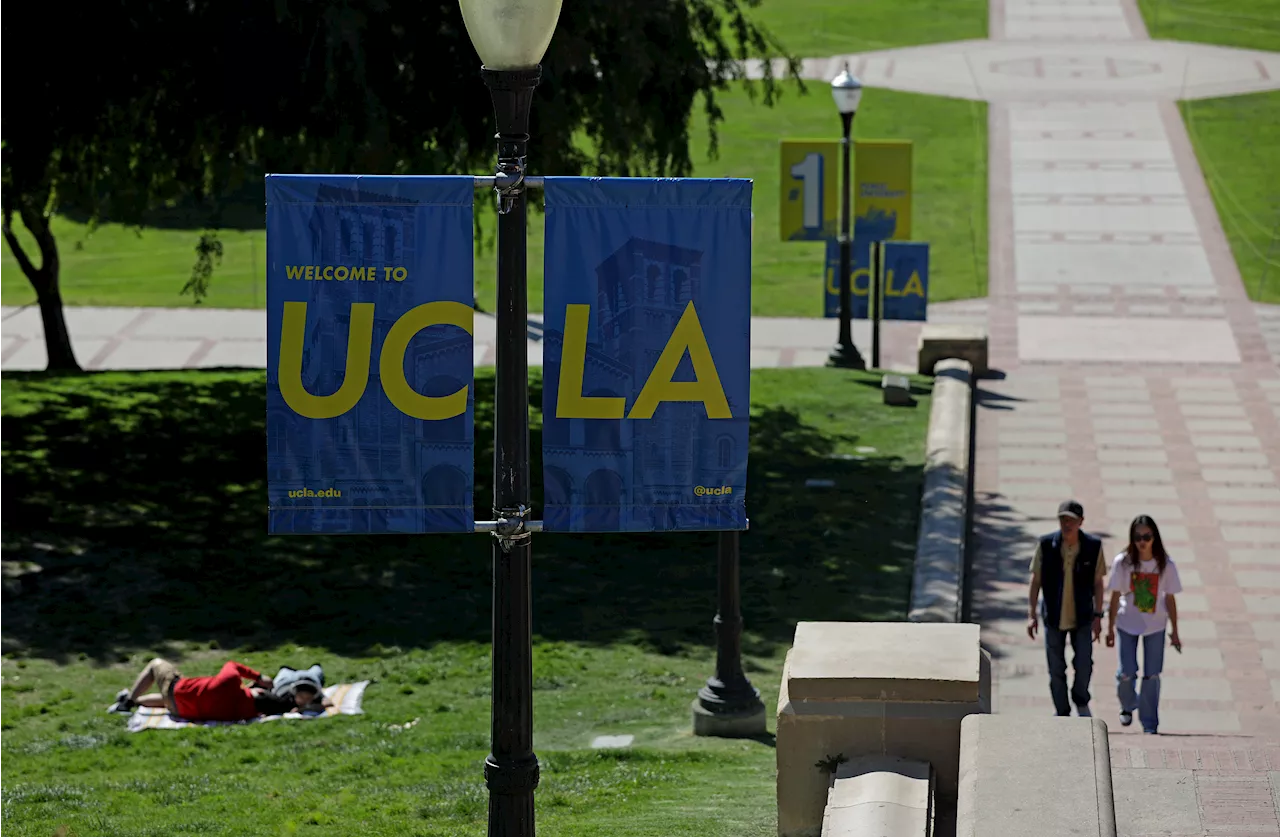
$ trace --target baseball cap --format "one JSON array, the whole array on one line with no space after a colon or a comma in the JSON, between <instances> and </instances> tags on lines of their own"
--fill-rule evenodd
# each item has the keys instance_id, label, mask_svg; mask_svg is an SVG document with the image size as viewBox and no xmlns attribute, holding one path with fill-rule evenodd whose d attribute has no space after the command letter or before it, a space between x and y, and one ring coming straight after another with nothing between
<instances>
[{"instance_id":1,"label":"baseball cap","mask_svg":"<svg viewBox=\"0 0 1280 837\"><path fill-rule=\"evenodd\" d=\"M1071 517L1077 519L1083 519L1083 509L1081 504L1074 500L1065 500L1058 506L1058 517Z\"/></svg>"}]
</instances>

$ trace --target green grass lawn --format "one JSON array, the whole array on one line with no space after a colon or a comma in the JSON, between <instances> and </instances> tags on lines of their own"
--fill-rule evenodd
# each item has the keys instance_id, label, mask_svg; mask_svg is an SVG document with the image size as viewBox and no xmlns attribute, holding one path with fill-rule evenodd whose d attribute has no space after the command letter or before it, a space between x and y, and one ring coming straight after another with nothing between
<instances>
[{"instance_id":1,"label":"green grass lawn","mask_svg":"<svg viewBox=\"0 0 1280 837\"><path fill-rule=\"evenodd\" d=\"M855 133L862 138L907 138L915 140L915 238L932 242L930 299L937 301L986 295L986 107L981 103L883 90L868 90L855 123ZM725 114L718 160L708 160L705 121L699 111L692 129L697 176L736 176L755 178L753 314L773 316L822 316L823 244L777 241L779 139L837 137L840 123L824 84L809 84L807 96L789 83L780 102L773 109L751 102L740 85L719 98ZM184 306L192 301L179 293L191 271L197 232L148 229L140 233L108 223L86 238L85 227L59 217L53 225L61 246L63 298L68 305ZM212 281L206 306L234 308L262 307L265 303L265 237L261 231L223 233L225 256ZM33 303L35 295L6 246L0 259L0 286L6 306ZM541 213L532 213L529 233L530 307L541 311L543 254ZM476 256L476 295L483 309L493 311L495 295L495 258L491 248ZM486 225L491 231L493 216L485 202Z\"/></svg>"},{"instance_id":2,"label":"green grass lawn","mask_svg":"<svg viewBox=\"0 0 1280 837\"><path fill-rule=\"evenodd\" d=\"M1149 33L1152 38L1186 41L1261 50L1280 51L1280 0L1139 0L1139 5Z\"/></svg>"},{"instance_id":3,"label":"green grass lawn","mask_svg":"<svg viewBox=\"0 0 1280 837\"><path fill-rule=\"evenodd\" d=\"M266 537L263 373L210 371L3 376L3 546L5 589L2 665L3 829L15 835L309 834L482 835L487 801L480 768L488 747L490 544L485 536ZM713 666L714 535L675 536L535 536L535 741L544 769L537 800L541 833L575 835L764 835L776 833L771 741L719 741L691 737L688 704ZM925 379L916 409L884 407L875 375L827 369L755 371L748 499L752 527L742 540L746 668L772 712L782 659L796 620L902 619L909 589L929 401ZM220 729L126 734L123 720L102 709L155 653L178 660L187 674L211 673L228 657L266 670L322 662L331 681L373 678L362 717ZM477 501L483 509L490 493L492 377L477 379ZM607 754L588 749L592 736L634 733L634 748ZM832 491L805 491L811 476L836 480ZM539 475L540 426L536 412L531 442Z\"/></svg>"},{"instance_id":4,"label":"green grass lawn","mask_svg":"<svg viewBox=\"0 0 1280 837\"><path fill-rule=\"evenodd\" d=\"M1280 303L1280 91L1249 95L1178 103L1249 297L1257 301Z\"/></svg>"},{"instance_id":5,"label":"green grass lawn","mask_svg":"<svg viewBox=\"0 0 1280 837\"><path fill-rule=\"evenodd\" d=\"M927 0L766 0L751 16L778 38L789 53L801 57L820 57L923 44L986 38L988 31L988 4L983 0L948 0L944 3Z\"/></svg>"},{"instance_id":6,"label":"green grass lawn","mask_svg":"<svg viewBox=\"0 0 1280 837\"><path fill-rule=\"evenodd\" d=\"M1280 303L1280 91L1178 103L1248 294L1255 301ZM1280 51L1280 0L1138 0L1151 37L1258 50Z\"/></svg>"}]
</instances>

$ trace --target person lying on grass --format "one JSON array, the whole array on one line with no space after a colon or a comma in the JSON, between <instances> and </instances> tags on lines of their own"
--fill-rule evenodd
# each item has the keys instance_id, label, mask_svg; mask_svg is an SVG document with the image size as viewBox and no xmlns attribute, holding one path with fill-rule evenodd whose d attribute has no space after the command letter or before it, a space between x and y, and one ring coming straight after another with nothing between
<instances>
[{"instance_id":1,"label":"person lying on grass","mask_svg":"<svg viewBox=\"0 0 1280 837\"><path fill-rule=\"evenodd\" d=\"M216 676L184 678L174 664L161 658L154 658L141 672L130 689L121 690L108 712L129 713L136 706L166 708L171 715L191 721L239 721L252 719L260 715L275 715L298 710L318 702L324 708L332 705L328 698L322 698L310 684L299 684L291 700L271 694L273 679L235 661L227 661ZM254 688L245 688L243 680L253 682ZM144 694L154 684L159 691Z\"/></svg>"}]
</instances>

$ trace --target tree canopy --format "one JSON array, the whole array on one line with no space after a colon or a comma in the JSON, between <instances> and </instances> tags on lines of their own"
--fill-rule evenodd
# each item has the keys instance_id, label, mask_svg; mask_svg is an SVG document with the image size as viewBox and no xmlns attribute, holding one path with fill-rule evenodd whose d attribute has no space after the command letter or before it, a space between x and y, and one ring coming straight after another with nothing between
<instances>
[{"instance_id":1,"label":"tree canopy","mask_svg":"<svg viewBox=\"0 0 1280 837\"><path fill-rule=\"evenodd\" d=\"M61 312L56 242L48 226L52 213L72 211L91 218L142 226L151 210L180 201L200 206L208 229L217 229L224 198L269 171L390 174L480 172L492 170L493 112L456 0L342 0L247 2L116 0L97 4L34 3L3 17L9 118L4 123L0 202L5 237L38 295L52 370L77 368ZM543 78L533 106L531 172L542 174L688 174L690 114L696 105L706 109L713 134L721 117L714 94L739 75L741 58L781 55L780 45L750 20L748 11L761 0L568 0L543 65ZM39 254L24 253L10 226L16 213L35 238ZM206 270L217 243L205 239L200 255ZM51 41L21 46L34 33L58 33ZM768 104L776 90L770 76L758 88ZM40 62L30 59L32 49L47 50Z\"/></svg>"}]
</instances>

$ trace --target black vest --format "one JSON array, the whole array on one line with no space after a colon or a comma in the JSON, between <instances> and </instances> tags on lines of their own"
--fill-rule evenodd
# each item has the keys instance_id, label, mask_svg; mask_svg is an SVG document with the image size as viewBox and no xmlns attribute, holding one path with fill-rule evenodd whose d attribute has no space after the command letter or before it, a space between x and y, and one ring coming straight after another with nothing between
<instances>
[{"instance_id":1,"label":"black vest","mask_svg":"<svg viewBox=\"0 0 1280 837\"><path fill-rule=\"evenodd\" d=\"M1097 570L1097 563L1101 558L1101 540L1082 531L1079 535L1078 553L1073 566L1073 586L1078 628L1091 626L1095 609L1094 590L1094 580ZM1061 547L1061 532L1056 532L1040 538L1041 566L1041 580L1043 596L1042 617L1045 623L1056 628L1060 625L1064 582L1063 561Z\"/></svg>"}]
</instances>

